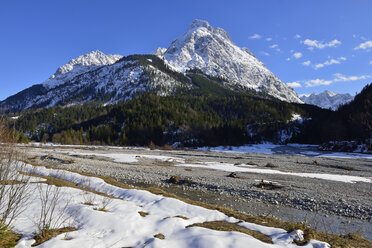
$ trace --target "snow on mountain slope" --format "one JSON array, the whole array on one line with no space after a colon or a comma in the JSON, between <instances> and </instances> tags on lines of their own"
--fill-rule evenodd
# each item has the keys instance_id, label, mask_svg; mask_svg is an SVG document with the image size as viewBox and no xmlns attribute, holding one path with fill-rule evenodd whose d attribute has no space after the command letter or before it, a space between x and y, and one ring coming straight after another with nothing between
<instances>
[{"instance_id":1,"label":"snow on mountain slope","mask_svg":"<svg viewBox=\"0 0 372 248\"><path fill-rule=\"evenodd\" d=\"M252 89L272 96L281 100L292 102L302 102L293 89L287 86L272 73L246 48L240 48L233 43L226 32L220 28L213 29L206 21L195 20L184 34L173 42L168 49L158 48L153 55L132 55L124 58L119 55L106 55L97 50L74 59L62 66L48 79L42 83L34 85L0 102L0 107L8 111L18 111L31 108L49 107L56 105L76 104L91 101L110 103L128 99L138 92L155 92L159 95L168 95L177 92L180 88L187 89L195 87L183 73L189 69L198 68L206 74L224 79L223 87L227 88Z\"/></svg>"},{"instance_id":2,"label":"snow on mountain slope","mask_svg":"<svg viewBox=\"0 0 372 248\"><path fill-rule=\"evenodd\" d=\"M310 95L304 95L300 96L300 98L303 102L321 107L322 108L336 110L339 106L347 103L353 100L355 98L354 97L347 93L348 94L342 94L331 92L326 90L326 91L316 94L317 93L313 93Z\"/></svg>"},{"instance_id":3,"label":"snow on mountain slope","mask_svg":"<svg viewBox=\"0 0 372 248\"><path fill-rule=\"evenodd\" d=\"M188 79L180 74L183 78L176 78L175 74L170 74L163 68L159 68L159 64L164 63L159 58L153 55L135 55L128 56L113 64L99 67L93 66L97 68L73 77L71 73L66 73L68 80L64 81L55 81L59 83L52 86L35 85L15 95L8 98L0 103L1 106L8 106L13 111L17 111L31 108L48 107L57 105L76 104L92 101L98 101L106 103L113 103L131 98L134 94L142 92L155 92L159 95L168 95L176 92L181 88L186 89L192 87Z\"/></svg>"},{"instance_id":4,"label":"snow on mountain slope","mask_svg":"<svg viewBox=\"0 0 372 248\"><path fill-rule=\"evenodd\" d=\"M106 55L100 51L98 50L80 56L75 59L70 60L68 63L58 68L54 74L48 79L42 83L48 89L56 87L75 77L79 75L96 69L101 66L114 64L117 61L123 57L120 55Z\"/></svg>"},{"instance_id":5,"label":"snow on mountain slope","mask_svg":"<svg viewBox=\"0 0 372 248\"><path fill-rule=\"evenodd\" d=\"M187 69L198 68L208 75L222 78L231 83L240 85L244 87L264 92L281 100L292 102L302 102L297 95L294 90L286 85L281 81L271 72L246 48L241 48L235 45L231 40L228 34L221 28L214 28L205 21L201 20L194 20L186 32L174 41L167 50L160 48L156 50L155 54L165 60L173 69L184 73Z\"/></svg>"}]
</instances>

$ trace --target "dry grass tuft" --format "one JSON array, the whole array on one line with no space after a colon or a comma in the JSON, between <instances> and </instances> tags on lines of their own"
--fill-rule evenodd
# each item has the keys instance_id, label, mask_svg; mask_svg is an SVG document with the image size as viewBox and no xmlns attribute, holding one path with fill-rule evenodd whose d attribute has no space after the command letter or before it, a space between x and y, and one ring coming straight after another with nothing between
<instances>
[{"instance_id":1,"label":"dry grass tuft","mask_svg":"<svg viewBox=\"0 0 372 248\"><path fill-rule=\"evenodd\" d=\"M56 236L57 236L63 233L71 232L77 230L76 228L72 227L62 227L64 228L54 229L50 229L42 235L36 235L34 238L36 242L33 244L32 245L33 247L41 244Z\"/></svg>"},{"instance_id":2,"label":"dry grass tuft","mask_svg":"<svg viewBox=\"0 0 372 248\"><path fill-rule=\"evenodd\" d=\"M141 215L139 216L146 217L148 214L149 216L149 213L141 211L137 212Z\"/></svg>"},{"instance_id":3,"label":"dry grass tuft","mask_svg":"<svg viewBox=\"0 0 372 248\"><path fill-rule=\"evenodd\" d=\"M174 216L174 218L180 218L186 220L190 219L186 217L181 215L176 215L178 216Z\"/></svg>"},{"instance_id":4,"label":"dry grass tuft","mask_svg":"<svg viewBox=\"0 0 372 248\"><path fill-rule=\"evenodd\" d=\"M223 221L211 221L213 222L196 223L188 226L185 228L194 227L201 227L219 231L225 231L232 232L230 231L240 232L251 236L261 241L266 243L273 244L272 239L266 235L256 231L250 230L246 228L240 226L235 223L231 223Z\"/></svg>"},{"instance_id":5,"label":"dry grass tuft","mask_svg":"<svg viewBox=\"0 0 372 248\"><path fill-rule=\"evenodd\" d=\"M165 236L163 234L159 233L155 235L154 236L154 237L159 239L164 240L165 238Z\"/></svg>"}]
</instances>

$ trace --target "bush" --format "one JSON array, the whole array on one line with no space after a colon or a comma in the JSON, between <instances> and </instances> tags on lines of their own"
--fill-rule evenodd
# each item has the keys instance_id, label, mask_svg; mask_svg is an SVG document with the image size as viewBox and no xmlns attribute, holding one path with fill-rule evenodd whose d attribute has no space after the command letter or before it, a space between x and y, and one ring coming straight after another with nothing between
<instances>
[{"instance_id":1,"label":"bush","mask_svg":"<svg viewBox=\"0 0 372 248\"><path fill-rule=\"evenodd\" d=\"M0 120L0 142L2 144L0 148L0 223L6 226L10 225L17 216L24 211L27 202L31 194L29 194L29 176L18 172L24 170L25 164L22 162L24 154L15 145L16 138L13 132L11 132L5 122Z\"/></svg>"},{"instance_id":2,"label":"bush","mask_svg":"<svg viewBox=\"0 0 372 248\"><path fill-rule=\"evenodd\" d=\"M16 246L19 239L21 235L18 235L13 232L12 228L9 228L9 226L4 224L5 223L0 223L0 248L8 248Z\"/></svg>"}]
</instances>

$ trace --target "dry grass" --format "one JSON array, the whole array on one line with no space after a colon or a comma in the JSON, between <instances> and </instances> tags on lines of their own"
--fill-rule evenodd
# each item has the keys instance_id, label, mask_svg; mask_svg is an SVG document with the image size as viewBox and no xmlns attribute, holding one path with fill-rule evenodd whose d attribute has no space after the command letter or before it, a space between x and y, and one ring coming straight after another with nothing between
<instances>
[{"instance_id":1,"label":"dry grass","mask_svg":"<svg viewBox=\"0 0 372 248\"><path fill-rule=\"evenodd\" d=\"M176 215L178 216L174 216L174 218L180 218L186 220L190 219L186 217L181 215Z\"/></svg>"},{"instance_id":2,"label":"dry grass","mask_svg":"<svg viewBox=\"0 0 372 248\"><path fill-rule=\"evenodd\" d=\"M63 233L71 232L77 230L76 228L72 227L63 227L65 228L54 229L50 229L43 233L45 234L41 235L36 235L34 238L36 242L31 246L36 246L41 244L56 236L57 236Z\"/></svg>"},{"instance_id":3,"label":"dry grass","mask_svg":"<svg viewBox=\"0 0 372 248\"><path fill-rule=\"evenodd\" d=\"M261 241L266 243L273 244L272 239L266 235L256 231L250 230L241 226L237 225L239 223L231 223L223 221L210 221L212 222L196 223L188 226L185 228L194 227L201 227L219 231L225 231L232 232L230 231L240 232L251 236Z\"/></svg>"},{"instance_id":4,"label":"dry grass","mask_svg":"<svg viewBox=\"0 0 372 248\"><path fill-rule=\"evenodd\" d=\"M104 212L108 212L109 211L105 208L99 207L101 208L93 208L93 210Z\"/></svg>"},{"instance_id":5,"label":"dry grass","mask_svg":"<svg viewBox=\"0 0 372 248\"><path fill-rule=\"evenodd\" d=\"M139 216L146 217L148 214L149 216L149 213L141 211L137 212L141 215Z\"/></svg>"},{"instance_id":6,"label":"dry grass","mask_svg":"<svg viewBox=\"0 0 372 248\"><path fill-rule=\"evenodd\" d=\"M69 187L73 188L78 189L96 194L102 196L114 199L119 199L119 198L111 196L112 195L105 194L101 192L87 189L82 187L77 186L77 184L66 180L49 176L44 176L30 173L20 172L20 173L34 177L38 177L44 179L46 179L46 181L34 182L35 183L44 183L49 185L53 185L59 187ZM89 205L93 205L95 204L87 203L89 202L85 202L81 204Z\"/></svg>"},{"instance_id":7,"label":"dry grass","mask_svg":"<svg viewBox=\"0 0 372 248\"><path fill-rule=\"evenodd\" d=\"M159 239L164 240L165 238L165 236L163 234L159 233L155 235L154 236L154 237Z\"/></svg>"},{"instance_id":8,"label":"dry grass","mask_svg":"<svg viewBox=\"0 0 372 248\"><path fill-rule=\"evenodd\" d=\"M230 217L233 217L240 220L265 226L272 227L282 228L290 232L293 227L294 223L282 221L273 217L261 217L253 216L233 210L229 208L214 205L196 201L169 193L156 187L133 187L117 181L114 178L80 172L75 170L66 170L68 171L80 174L86 176L101 178L107 183L124 189L136 189L145 190L155 194L162 195L166 197L171 197L182 201L186 203L203 207L208 209L220 211ZM330 234L316 230L312 228L307 228L305 231L314 239L329 243L334 248L372 248L372 242L358 235L347 235L341 236L333 234ZM42 165L33 164L35 166L44 166ZM31 164L29 161L24 161ZM54 168L46 166L48 168ZM97 194L103 194L98 192Z\"/></svg>"}]
</instances>

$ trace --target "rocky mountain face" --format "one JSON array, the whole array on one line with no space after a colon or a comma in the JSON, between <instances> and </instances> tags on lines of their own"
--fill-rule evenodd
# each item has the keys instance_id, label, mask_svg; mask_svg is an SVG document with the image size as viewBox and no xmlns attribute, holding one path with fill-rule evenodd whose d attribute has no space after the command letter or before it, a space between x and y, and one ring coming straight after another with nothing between
<instances>
[{"instance_id":1,"label":"rocky mountain face","mask_svg":"<svg viewBox=\"0 0 372 248\"><path fill-rule=\"evenodd\" d=\"M47 80L48 83L35 85L16 94L0 102L0 106L7 108L13 112L31 108L49 107L57 105L69 105L78 104L91 101L101 102L108 104L132 98L136 93L143 92L155 92L159 95L168 95L174 93L181 89L186 89L192 87L191 83L186 77L181 74L175 73L166 68L163 61L154 55L131 55L123 58L111 65L101 66L76 76L71 76L69 72L62 76L68 80L62 82L58 80L52 81L54 78Z\"/></svg>"},{"instance_id":2,"label":"rocky mountain face","mask_svg":"<svg viewBox=\"0 0 372 248\"><path fill-rule=\"evenodd\" d=\"M92 71L102 66L109 65L113 64L123 57L120 55L106 55L100 51L96 50L84 55L82 55L76 58L71 60L66 64L58 68L54 74L48 79L41 84L48 89L56 87L84 73Z\"/></svg>"},{"instance_id":3,"label":"rocky mountain face","mask_svg":"<svg viewBox=\"0 0 372 248\"><path fill-rule=\"evenodd\" d=\"M300 96L300 98L304 103L315 105L322 108L327 109L337 110L339 106L348 103L354 99L354 97L347 93L348 94L342 94L331 92L326 90L326 91L317 94L315 93L312 94L307 96L305 95Z\"/></svg>"},{"instance_id":4,"label":"rocky mountain face","mask_svg":"<svg viewBox=\"0 0 372 248\"><path fill-rule=\"evenodd\" d=\"M281 100L301 103L301 101L293 89L287 86L265 67L265 65L260 61L246 48L240 48L233 43L226 31L220 28L214 28L205 21L195 19L186 32L172 42L168 49L160 48L156 50L155 54L162 58L175 70L180 72L184 72L189 69L198 68L208 75L224 79L229 84L235 84L269 94L270 95Z\"/></svg>"},{"instance_id":5,"label":"rocky mountain face","mask_svg":"<svg viewBox=\"0 0 372 248\"><path fill-rule=\"evenodd\" d=\"M62 66L48 79L42 83L34 85L0 102L0 108L10 111L18 111L31 108L48 107L58 105L65 105L78 104L90 101L97 101L109 104L128 99L137 93L146 92L154 92L158 95L168 95L197 87L185 73L191 69L197 69L207 75L219 78L221 86L231 89L237 88L249 91L253 90L289 102L302 102L293 89L287 86L272 73L246 48L240 48L233 43L226 32L220 28L215 29L205 21L195 20L186 32L172 43L168 49L158 48L154 55L133 55L125 57L118 55L106 55L99 51L94 51L71 60L67 64Z\"/></svg>"}]
</instances>

